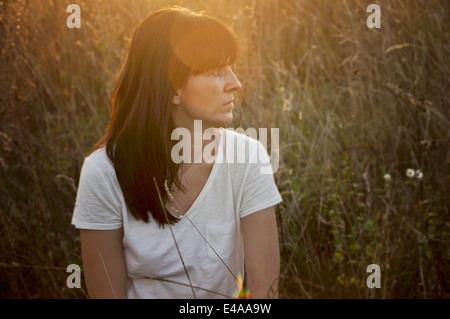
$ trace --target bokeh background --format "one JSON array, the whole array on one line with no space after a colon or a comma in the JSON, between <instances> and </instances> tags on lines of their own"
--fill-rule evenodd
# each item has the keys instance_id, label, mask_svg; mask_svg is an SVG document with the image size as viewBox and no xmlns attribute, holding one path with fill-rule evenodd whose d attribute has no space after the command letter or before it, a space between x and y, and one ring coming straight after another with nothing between
<instances>
[{"instance_id":1,"label":"bokeh background","mask_svg":"<svg viewBox=\"0 0 450 319\"><path fill-rule=\"evenodd\" d=\"M234 69L243 85L230 127L280 127L280 168L274 177L284 200L277 210L282 261L279 296L286 298L450 298L450 211L450 80L450 0L341 0L102 0L16 0L1 0L0 8L0 298L87 298L84 280L80 289L66 287L66 267L70 264L81 264L79 234L70 223L83 158L104 131L109 119L109 97L135 26L152 11L168 5L181 5L196 10L205 10L230 25L240 37L243 56ZM67 7L71 2L81 6L81 29L70 29L66 27ZM381 29L368 29L366 8L371 2L381 6ZM381 289L368 289L366 266L377 263L381 269Z\"/></svg>"}]
</instances>

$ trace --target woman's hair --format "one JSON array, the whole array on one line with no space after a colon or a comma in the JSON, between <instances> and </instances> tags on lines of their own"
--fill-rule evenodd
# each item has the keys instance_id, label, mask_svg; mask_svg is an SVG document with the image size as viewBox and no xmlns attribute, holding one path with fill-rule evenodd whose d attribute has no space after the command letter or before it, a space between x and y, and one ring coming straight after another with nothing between
<instances>
[{"instance_id":1,"label":"woman's hair","mask_svg":"<svg viewBox=\"0 0 450 319\"><path fill-rule=\"evenodd\" d=\"M173 107L172 100L178 89L183 88L190 76L232 64L236 62L239 56L239 47L237 38L233 31L220 21L205 14L193 12L185 8L175 6L159 10L151 14L138 25L133 35L130 48L115 85L110 102L111 119L106 131L88 155L106 145L106 152L113 165L128 208L133 216L138 220L149 222L149 212L161 227L168 223L173 224L178 220L170 214L166 214L163 203L168 199L163 184L167 178L168 185L176 184L179 188L184 189L177 175L179 164L174 163L171 158L171 149L176 143L170 139L174 126L171 113Z\"/></svg>"}]
</instances>

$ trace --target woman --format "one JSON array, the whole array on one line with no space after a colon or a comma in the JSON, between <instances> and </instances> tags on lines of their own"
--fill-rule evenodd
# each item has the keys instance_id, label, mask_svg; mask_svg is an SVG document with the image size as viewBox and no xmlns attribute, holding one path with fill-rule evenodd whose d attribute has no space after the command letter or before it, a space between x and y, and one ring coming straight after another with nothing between
<instances>
[{"instance_id":1,"label":"woman","mask_svg":"<svg viewBox=\"0 0 450 319\"><path fill-rule=\"evenodd\" d=\"M82 254L86 282L90 298L218 298L235 297L241 287L245 268L247 287L252 298L274 298L278 297L279 256L278 239L274 205L282 201L271 174L260 174L263 163L268 163L268 155L261 143L249 137L222 128L232 121L233 95L241 86L230 66L238 59L239 49L235 34L225 25L214 18L179 7L171 7L156 11L141 22L134 33L129 51L111 98L111 121L106 132L85 159L82 169L72 223L80 229ZM201 150L212 149L210 156L213 160L199 160L183 148L183 159L187 155L190 160L178 163L173 156L175 129L185 129L192 135L188 145ZM201 121L201 132L212 132L211 138L199 144L195 139L196 119ZM243 145L245 161L237 162L222 159Z\"/></svg>"}]
</instances>

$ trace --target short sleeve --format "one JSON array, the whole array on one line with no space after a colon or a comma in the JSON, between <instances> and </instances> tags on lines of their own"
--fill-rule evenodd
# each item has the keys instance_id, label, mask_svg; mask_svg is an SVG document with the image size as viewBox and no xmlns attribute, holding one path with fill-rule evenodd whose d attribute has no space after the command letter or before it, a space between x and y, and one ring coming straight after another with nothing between
<instances>
[{"instance_id":1,"label":"short sleeve","mask_svg":"<svg viewBox=\"0 0 450 319\"><path fill-rule=\"evenodd\" d=\"M109 171L104 165L98 167L88 156L84 162L81 171L75 206L72 218L72 223L77 228L81 229L104 230L110 230L122 228L121 202L117 190L118 184L112 164Z\"/></svg>"},{"instance_id":2,"label":"short sleeve","mask_svg":"<svg viewBox=\"0 0 450 319\"><path fill-rule=\"evenodd\" d=\"M242 218L249 215L282 202L282 199L274 180L274 177L270 162L270 159L264 146L258 141L256 144L256 150L250 156L248 166L244 178L244 187L242 200L240 210L240 217Z\"/></svg>"}]
</instances>

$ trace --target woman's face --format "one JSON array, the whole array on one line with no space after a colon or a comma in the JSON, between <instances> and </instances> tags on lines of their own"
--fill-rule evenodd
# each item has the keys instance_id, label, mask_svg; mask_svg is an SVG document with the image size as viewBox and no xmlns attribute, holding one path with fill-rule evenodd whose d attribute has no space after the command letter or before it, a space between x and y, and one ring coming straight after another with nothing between
<instances>
[{"instance_id":1,"label":"woman's face","mask_svg":"<svg viewBox=\"0 0 450 319\"><path fill-rule=\"evenodd\" d=\"M229 66L224 68L210 71L193 76L189 78L184 88L177 91L178 97L175 97L173 101L175 105L173 116L174 122L176 127L185 127L189 129L193 128L193 120L202 120L202 128L205 129L209 127L225 126L231 122L233 118L232 113L234 106L233 102L229 103L233 99L233 94L241 88L241 84Z\"/></svg>"}]
</instances>

